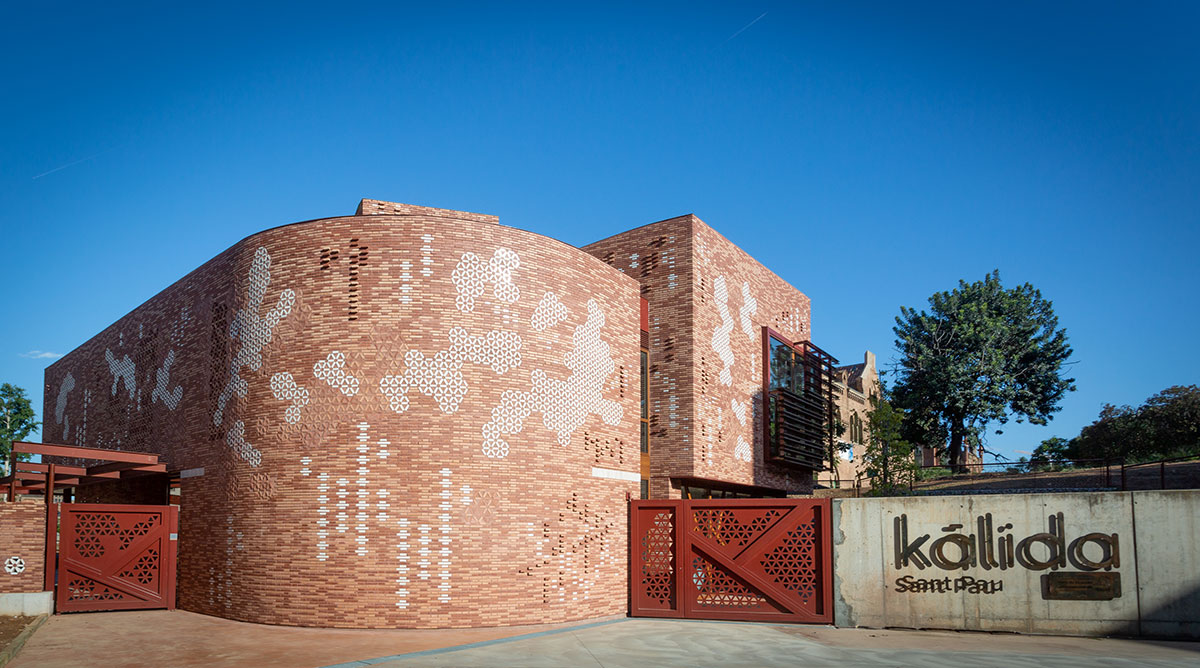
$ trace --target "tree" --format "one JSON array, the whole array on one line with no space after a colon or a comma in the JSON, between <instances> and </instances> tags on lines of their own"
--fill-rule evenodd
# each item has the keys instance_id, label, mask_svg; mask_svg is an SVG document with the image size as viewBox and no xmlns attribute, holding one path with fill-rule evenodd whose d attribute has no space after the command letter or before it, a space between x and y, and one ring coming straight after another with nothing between
<instances>
[{"instance_id":1,"label":"tree","mask_svg":"<svg viewBox=\"0 0 1200 668\"><path fill-rule=\"evenodd\" d=\"M1200 386L1190 385L1170 387L1152 396L1140 407L1104 405L1096 421L1082 429L1080 435L1070 441L1070 449L1073 456L1080 458L1119 458L1133 462L1200 454Z\"/></svg>"},{"instance_id":2,"label":"tree","mask_svg":"<svg viewBox=\"0 0 1200 668\"><path fill-rule=\"evenodd\" d=\"M990 423L1005 424L1012 415L1035 424L1048 424L1067 391L1074 391L1073 379L1062 376L1063 368L1072 351L1049 302L1029 283L1008 290L1002 286L998 270L971 284L961 281L954 291L936 293L929 298L929 312L903 307L893 329L900 358L893 402L909 413L909 436L930 444L948 442L951 469L960 470L964 442L981 437Z\"/></svg>"},{"instance_id":3,"label":"tree","mask_svg":"<svg viewBox=\"0 0 1200 668\"><path fill-rule=\"evenodd\" d=\"M905 412L895 407L884 397L871 396L872 410L867 413L869 434L863 456L862 470L876 479L872 486L872 493L889 493L910 483L917 467L914 457L914 446L903 437Z\"/></svg>"},{"instance_id":4,"label":"tree","mask_svg":"<svg viewBox=\"0 0 1200 668\"><path fill-rule=\"evenodd\" d=\"M1076 459L1072 455L1071 441L1060 437L1052 437L1045 440L1034 450L1030 459L1031 467L1036 468L1046 466L1061 466L1070 464L1071 460Z\"/></svg>"},{"instance_id":5,"label":"tree","mask_svg":"<svg viewBox=\"0 0 1200 668\"><path fill-rule=\"evenodd\" d=\"M1096 421L1082 429L1080 435L1071 441L1071 450L1078 458L1091 459L1130 458L1134 452L1145 450L1148 439L1145 433L1145 424L1139 419L1138 412L1128 405L1120 406L1104 404Z\"/></svg>"},{"instance_id":6,"label":"tree","mask_svg":"<svg viewBox=\"0 0 1200 668\"><path fill-rule=\"evenodd\" d=\"M10 464L10 455L13 442L22 440L41 424L34 420L35 414L23 388L5 383L0 386L0 460L7 475ZM29 459L29 455L19 454L17 458L23 461Z\"/></svg>"},{"instance_id":7,"label":"tree","mask_svg":"<svg viewBox=\"0 0 1200 668\"><path fill-rule=\"evenodd\" d=\"M1147 455L1163 458L1200 454L1200 386L1191 385L1170 387L1149 398L1139 411L1139 416L1145 423L1150 439Z\"/></svg>"}]
</instances>

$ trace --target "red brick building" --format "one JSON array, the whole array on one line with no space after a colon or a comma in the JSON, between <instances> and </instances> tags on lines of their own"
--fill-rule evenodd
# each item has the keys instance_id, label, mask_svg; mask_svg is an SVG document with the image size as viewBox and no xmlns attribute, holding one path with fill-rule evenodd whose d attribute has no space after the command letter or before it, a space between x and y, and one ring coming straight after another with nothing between
<instances>
[{"instance_id":1,"label":"red brick building","mask_svg":"<svg viewBox=\"0 0 1200 668\"><path fill-rule=\"evenodd\" d=\"M766 353L770 339L791 343L811 340L811 310L809 298L748 255L693 214L646 225L584 247L587 251L638 280L649 307L649 497L776 496L811 491L814 468L771 462L765 424L771 355Z\"/></svg>"},{"instance_id":2,"label":"red brick building","mask_svg":"<svg viewBox=\"0 0 1200 668\"><path fill-rule=\"evenodd\" d=\"M774 407L769 381L793 364L809 389L823 377L798 366L810 333L809 299L692 215L648 225L580 249L501 224L492 216L364 200L355 216L320 219L269 229L246 238L163 291L46 369L45 441L159 453L174 473L133 486L80 488L80 501L162 503L174 492L180 505L178 603L182 608L251 622L332 627L460 627L550 622L621 613L626 608L627 498L639 496L642 479L653 496L711 494L779 495L811 489L813 468L795 464L785 406Z\"/></svg>"}]
</instances>

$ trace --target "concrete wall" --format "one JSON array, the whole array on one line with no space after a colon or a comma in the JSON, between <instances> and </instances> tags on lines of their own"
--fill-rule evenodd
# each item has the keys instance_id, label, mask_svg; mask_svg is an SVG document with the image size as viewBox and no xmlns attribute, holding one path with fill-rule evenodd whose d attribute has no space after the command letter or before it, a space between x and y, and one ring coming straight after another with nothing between
<instances>
[{"instance_id":1,"label":"concrete wall","mask_svg":"<svg viewBox=\"0 0 1200 668\"><path fill-rule=\"evenodd\" d=\"M1196 638L1200 633L1200 558L1196 553L1200 531L1200 491L1004 495L834 500L835 622L840 626L932 628L1080 635L1147 635Z\"/></svg>"}]
</instances>

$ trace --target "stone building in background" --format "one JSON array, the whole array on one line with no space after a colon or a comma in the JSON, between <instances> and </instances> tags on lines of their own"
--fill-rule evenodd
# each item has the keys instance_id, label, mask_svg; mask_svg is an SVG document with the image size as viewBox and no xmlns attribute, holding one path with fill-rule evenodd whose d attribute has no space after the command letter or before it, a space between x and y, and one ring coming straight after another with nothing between
<instances>
[{"instance_id":1,"label":"stone building in background","mask_svg":"<svg viewBox=\"0 0 1200 668\"><path fill-rule=\"evenodd\" d=\"M874 352L865 351L863 362L835 368L834 398L839 418L845 431L837 437L839 448L836 470L826 469L820 476L821 484L830 487L852 487L860 474L864 475L863 458L870 434L868 413L872 410L872 399L880 396L880 385Z\"/></svg>"}]
</instances>

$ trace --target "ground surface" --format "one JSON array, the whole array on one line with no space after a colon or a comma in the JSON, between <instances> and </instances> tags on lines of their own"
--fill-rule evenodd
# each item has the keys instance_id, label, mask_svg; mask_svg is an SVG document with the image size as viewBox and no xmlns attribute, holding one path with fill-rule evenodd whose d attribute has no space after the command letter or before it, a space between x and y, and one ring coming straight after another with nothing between
<instances>
[{"instance_id":1,"label":"ground surface","mask_svg":"<svg viewBox=\"0 0 1200 668\"><path fill-rule=\"evenodd\" d=\"M251 666L255 668L303 668L380 665L385 668L448 667L655 667L721 667L921 666L925 668L1044 667L1168 668L1200 665L1200 643L954 632L844 629L830 627L612 618L576 624L463 630L343 630L291 628L242 623L180 611L142 611L52 616L34 635L16 660L6 668L147 667Z\"/></svg>"},{"instance_id":2,"label":"ground surface","mask_svg":"<svg viewBox=\"0 0 1200 668\"><path fill-rule=\"evenodd\" d=\"M17 658L4 668L162 668L189 668L231 666L251 668L307 668L465 644L578 625L574 624L455 630L370 630L312 629L243 623L189 612L156 610L94 613L80 613L51 616L31 637Z\"/></svg>"},{"instance_id":3,"label":"ground surface","mask_svg":"<svg viewBox=\"0 0 1200 668\"><path fill-rule=\"evenodd\" d=\"M35 617L19 616L12 617L6 616L0 616L0 650L5 647L18 636L25 627L35 619Z\"/></svg>"},{"instance_id":4,"label":"ground surface","mask_svg":"<svg viewBox=\"0 0 1200 668\"><path fill-rule=\"evenodd\" d=\"M609 624L487 644L481 647L424 653L373 664L383 668L450 667L603 667L824 668L919 666L923 668L1062 668L1078 666L1115 668L1200 666L1200 644L922 631L885 631L717 622L662 620L628 620Z\"/></svg>"}]
</instances>

